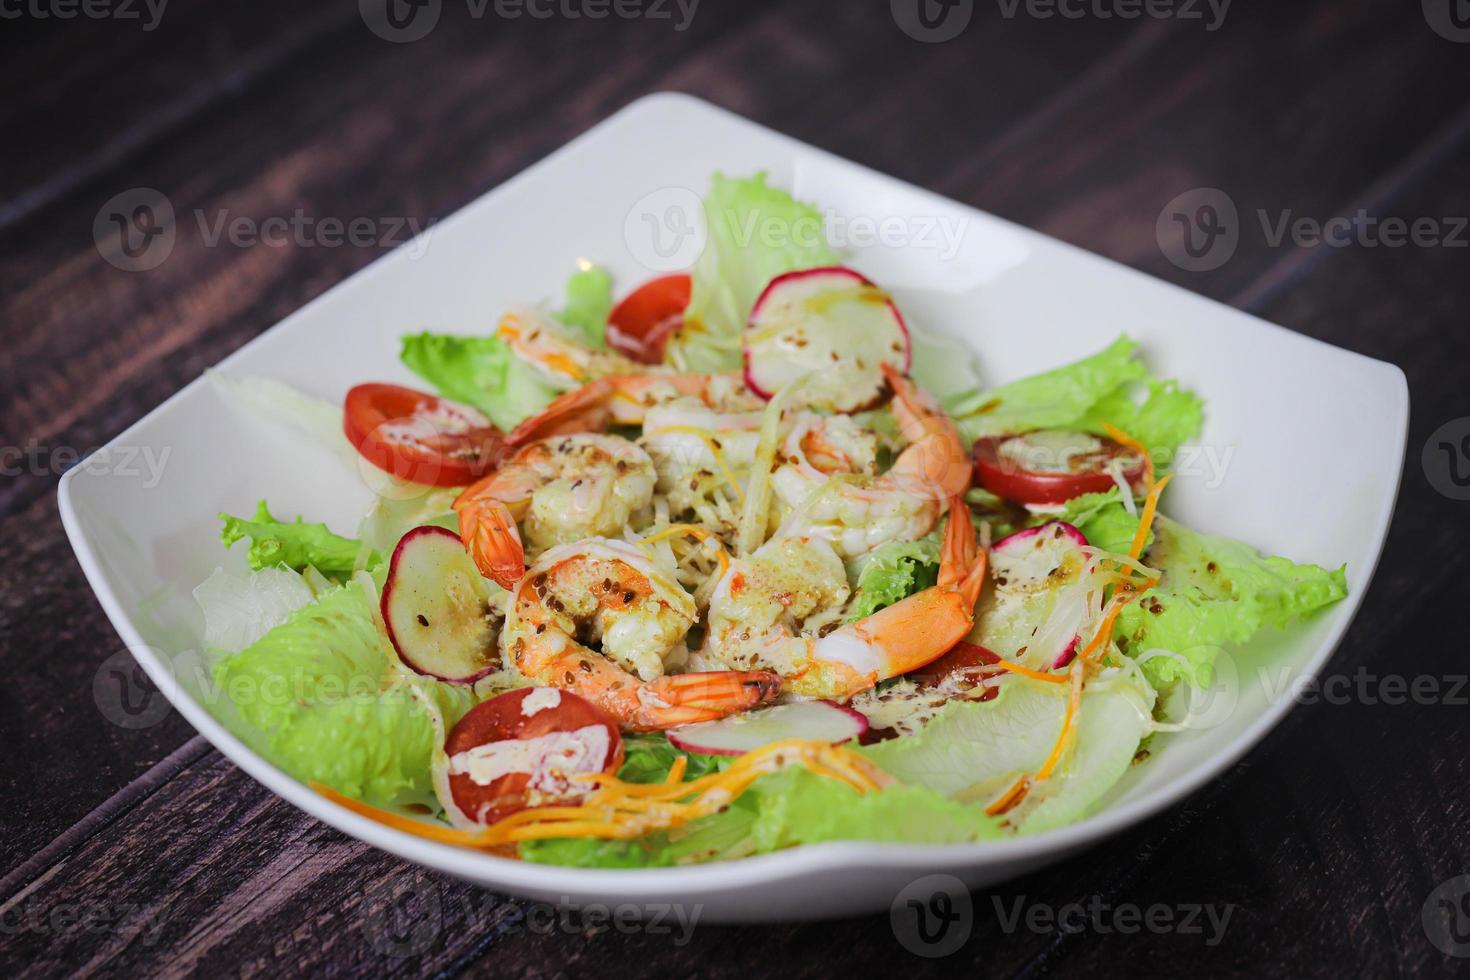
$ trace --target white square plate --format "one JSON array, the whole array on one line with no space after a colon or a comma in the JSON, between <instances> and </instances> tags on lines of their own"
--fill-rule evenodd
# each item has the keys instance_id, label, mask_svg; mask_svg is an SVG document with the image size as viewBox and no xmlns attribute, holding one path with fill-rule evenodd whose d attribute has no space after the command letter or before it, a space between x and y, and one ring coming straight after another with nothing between
<instances>
[{"instance_id":1,"label":"white square plate","mask_svg":"<svg viewBox=\"0 0 1470 980\"><path fill-rule=\"evenodd\" d=\"M850 262L893 291L912 324L961 339L977 353L988 382L1002 382L1097 351L1124 332L1139 340L1152 367L1203 395L1209 415L1200 444L1225 463L1222 475L1179 478L1170 493L1169 511L1184 522L1304 561L1347 566L1351 596L1308 623L1268 637L1234 657L1238 682L1208 728L1168 738L1145 765L1134 768L1097 816L1042 836L979 844L936 846L831 843L724 864L643 871L582 870L532 865L434 844L378 825L334 806L251 751L214 718L186 664L203 628L188 592L218 565L243 569L242 548L226 556L219 546L217 512L245 513L263 496L283 515L304 514L350 533L370 500L358 475L275 423L242 415L204 377L192 383L99 451L116 459L143 449L166 459L160 481L123 476L144 468L85 464L66 473L59 490L62 519L79 560L117 631L176 708L223 753L267 787L326 823L404 858L507 892L553 900L698 902L708 920L807 918L881 909L914 877L945 870L977 888L1056 860L1170 805L1232 764L1290 710L1283 680L1311 678L1323 667L1364 596L1390 520L1403 458L1408 410L1406 380L1398 368L1303 337L1022 228L852 164L686 96L658 95L642 99L406 246L376 262L246 345L220 365L231 374L273 377L334 402L363 380L414 382L396 358L400 334L421 329L483 334L508 306L555 296L577 257L607 265L623 289L649 276L679 241L653 238L651 222L677 231L679 203L704 190L713 171L739 175L766 169L773 183L834 212L909 236L857 247Z\"/></svg>"}]
</instances>

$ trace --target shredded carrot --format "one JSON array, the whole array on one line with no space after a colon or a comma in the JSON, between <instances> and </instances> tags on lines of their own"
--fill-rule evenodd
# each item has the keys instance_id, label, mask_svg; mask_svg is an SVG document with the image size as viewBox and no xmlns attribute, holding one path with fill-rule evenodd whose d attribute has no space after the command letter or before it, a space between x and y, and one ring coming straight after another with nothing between
<instances>
[{"instance_id":1,"label":"shredded carrot","mask_svg":"<svg viewBox=\"0 0 1470 980\"><path fill-rule=\"evenodd\" d=\"M651 544L662 539L679 535L686 535L693 537L702 542L713 540L717 546L716 556L720 564L721 574L729 567L730 559L720 539L711 532L696 525L680 523L671 525L649 535L641 540L642 544Z\"/></svg>"},{"instance_id":2,"label":"shredded carrot","mask_svg":"<svg viewBox=\"0 0 1470 980\"><path fill-rule=\"evenodd\" d=\"M743 506L745 498L744 490L740 485L716 441L708 431L693 426L679 425L661 427L654 433L674 432L695 435L703 441L713 456L724 477L734 490L739 501Z\"/></svg>"},{"instance_id":3,"label":"shredded carrot","mask_svg":"<svg viewBox=\"0 0 1470 980\"><path fill-rule=\"evenodd\" d=\"M1067 675L1048 673L1031 668L1003 659L998 659L994 665L1011 672L1037 680L1052 683L1067 683Z\"/></svg>"},{"instance_id":4,"label":"shredded carrot","mask_svg":"<svg viewBox=\"0 0 1470 980\"><path fill-rule=\"evenodd\" d=\"M1077 726L1086 665L1086 657L1079 656L1074 662L1071 674L1071 686L1061 731L1057 740L1042 767L1037 771L1035 779L1039 781L1049 777L1059 761Z\"/></svg>"},{"instance_id":5,"label":"shredded carrot","mask_svg":"<svg viewBox=\"0 0 1470 980\"><path fill-rule=\"evenodd\" d=\"M430 840L485 849L542 838L587 837L603 839L631 839L653 831L669 829L721 810L763 775L797 764L818 775L843 782L861 793L874 791L892 779L872 762L848 749L818 741L791 739L769 744L740 756L726 770L683 783L688 760L680 755L663 784L626 783L610 773L579 774L573 778L596 786L580 804L534 808L518 811L481 830L469 831L432 825L361 803L315 782L313 788L344 807L383 824Z\"/></svg>"},{"instance_id":6,"label":"shredded carrot","mask_svg":"<svg viewBox=\"0 0 1470 980\"><path fill-rule=\"evenodd\" d=\"M995 816L1003 814L1011 809L1023 799L1030 787L1030 777L1022 774L1003 795L986 807L985 811L987 815Z\"/></svg>"},{"instance_id":7,"label":"shredded carrot","mask_svg":"<svg viewBox=\"0 0 1470 980\"><path fill-rule=\"evenodd\" d=\"M1145 485L1149 487L1153 487L1155 471L1152 458L1146 447L1138 440L1107 422L1103 422L1102 426L1116 442L1139 453L1143 461Z\"/></svg>"},{"instance_id":8,"label":"shredded carrot","mask_svg":"<svg viewBox=\"0 0 1470 980\"><path fill-rule=\"evenodd\" d=\"M1150 529L1157 511L1159 496L1173 477L1169 475L1150 486L1135 536L1129 550L1129 555L1136 560L1140 558L1145 547Z\"/></svg>"},{"instance_id":9,"label":"shredded carrot","mask_svg":"<svg viewBox=\"0 0 1470 980\"><path fill-rule=\"evenodd\" d=\"M1051 675L1040 675L1041 679L1071 683L1067 706L1059 735L1043 765L1031 776L1024 775L985 810L989 815L997 815L1007 812L1023 800L1034 783L1050 777L1059 763L1078 726L1081 698L1088 668L1097 654L1108 649L1121 610L1159 582L1157 578L1149 578L1139 586L1128 582L1115 594L1093 637L1077 655L1067 678ZM1103 426L1115 441L1140 453L1144 462L1144 473L1147 495L1136 532L1128 553L1134 561L1140 560L1152 524L1157 514L1158 501L1171 476L1156 481L1152 459L1140 442L1116 427L1104 421ZM1002 661L1001 666L1029 676L1038 676L1038 672L1028 671Z\"/></svg>"}]
</instances>

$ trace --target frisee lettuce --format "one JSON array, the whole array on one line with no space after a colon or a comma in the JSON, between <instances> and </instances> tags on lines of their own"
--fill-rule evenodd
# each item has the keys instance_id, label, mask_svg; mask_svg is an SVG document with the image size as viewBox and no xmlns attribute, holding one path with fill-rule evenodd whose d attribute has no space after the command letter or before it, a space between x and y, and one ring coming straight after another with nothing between
<instances>
[{"instance_id":1,"label":"frisee lettuce","mask_svg":"<svg viewBox=\"0 0 1470 980\"><path fill-rule=\"evenodd\" d=\"M941 537L937 531L917 540L889 542L854 562L856 588L853 601L847 613L847 621L856 621L936 583L940 561Z\"/></svg>"},{"instance_id":2,"label":"frisee lettuce","mask_svg":"<svg viewBox=\"0 0 1470 980\"><path fill-rule=\"evenodd\" d=\"M322 523L308 524L299 516L294 522L283 522L272 516L265 501L261 500L252 519L235 517L225 513L218 515L223 523L221 539L226 548L245 538L251 539L246 559L254 570L283 566L299 572L309 566L330 577L345 578L358 568L374 566L382 560L382 556L359 541L335 534Z\"/></svg>"}]
</instances>

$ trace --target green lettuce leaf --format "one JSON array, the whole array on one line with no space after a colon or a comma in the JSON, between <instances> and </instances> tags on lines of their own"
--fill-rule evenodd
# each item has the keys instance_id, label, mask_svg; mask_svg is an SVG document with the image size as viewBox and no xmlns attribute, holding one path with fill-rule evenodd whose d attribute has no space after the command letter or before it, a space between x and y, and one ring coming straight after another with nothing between
<instances>
[{"instance_id":1,"label":"green lettuce leaf","mask_svg":"<svg viewBox=\"0 0 1470 980\"><path fill-rule=\"evenodd\" d=\"M775 276L794 270L834 264L839 258L827 245L824 217L815 207L795 200L787 192L768 186L764 172L743 180L715 173L704 201L707 236L705 246L691 271L692 290L683 325L670 339L666 359L684 370L710 372L740 368L740 334L756 299Z\"/></svg>"},{"instance_id":2,"label":"green lettuce leaf","mask_svg":"<svg viewBox=\"0 0 1470 980\"><path fill-rule=\"evenodd\" d=\"M464 337L425 332L402 337L401 361L430 383L441 396L476 408L500 428L507 431L546 406L559 393L537 369L514 355L509 345L498 337Z\"/></svg>"},{"instance_id":3,"label":"green lettuce leaf","mask_svg":"<svg viewBox=\"0 0 1470 980\"><path fill-rule=\"evenodd\" d=\"M1115 553L1127 553L1138 528L1139 518L1127 510L1122 500L1121 491L1116 487L1104 492L1081 495L1067 502L1061 512L1036 515L1031 524L1042 524L1052 520L1062 520L1077 527L1092 546ZM1152 542L1154 532L1150 531L1147 542Z\"/></svg>"},{"instance_id":4,"label":"green lettuce leaf","mask_svg":"<svg viewBox=\"0 0 1470 980\"><path fill-rule=\"evenodd\" d=\"M644 783L663 782L676 759L682 756L688 760L685 775L687 781L724 769L730 761L729 757L688 753L675 748L663 734L624 736L624 762L618 773L619 778L627 782Z\"/></svg>"},{"instance_id":5,"label":"green lettuce leaf","mask_svg":"<svg viewBox=\"0 0 1470 980\"><path fill-rule=\"evenodd\" d=\"M219 516L223 523L221 539L226 548L245 537L251 539L247 557L251 567L256 570L283 565L296 571L312 566L325 575L336 578L346 578L358 567L372 567L383 559L379 553L365 547L362 542L335 534L322 523L307 524L299 517L293 522L282 522L271 515L265 501L260 500L253 519L238 518L222 512Z\"/></svg>"},{"instance_id":6,"label":"green lettuce leaf","mask_svg":"<svg viewBox=\"0 0 1470 980\"><path fill-rule=\"evenodd\" d=\"M857 562L855 598L847 614L848 621L856 621L936 583L940 561L941 536L936 532L918 540L893 542L880 546Z\"/></svg>"},{"instance_id":7,"label":"green lettuce leaf","mask_svg":"<svg viewBox=\"0 0 1470 980\"><path fill-rule=\"evenodd\" d=\"M378 805L434 801L429 766L435 734L427 709L412 693L414 685L436 704L450 727L475 703L469 689L425 680L420 686L405 680L384 685L384 678L392 675L391 656L373 619L377 596L363 575L322 595L317 602L301 608L246 649L222 659L214 669L216 688L229 698L247 729L242 735L259 747L269 760L300 780L322 782L345 794Z\"/></svg>"},{"instance_id":8,"label":"green lettuce leaf","mask_svg":"<svg viewBox=\"0 0 1470 980\"><path fill-rule=\"evenodd\" d=\"M566 285L565 306L556 316L559 321L571 328L577 342L594 349L606 348L605 331L608 317L614 305L612 277L601 267L589 265L572 274Z\"/></svg>"},{"instance_id":9,"label":"green lettuce leaf","mask_svg":"<svg viewBox=\"0 0 1470 980\"><path fill-rule=\"evenodd\" d=\"M1082 360L993 389L974 391L949 400L947 405L964 435L973 440L984 436L1056 428L1104 434L1103 422L1119 427L1148 447L1160 469L1165 468L1180 445L1197 435L1204 419L1202 401L1173 382L1155 379L1136 355L1138 344L1122 336L1109 347Z\"/></svg>"},{"instance_id":10,"label":"green lettuce leaf","mask_svg":"<svg viewBox=\"0 0 1470 980\"><path fill-rule=\"evenodd\" d=\"M961 804L925 787L896 785L864 795L843 784L796 768L761 777L723 812L704 818L674 831L649 835L634 841L600 841L584 839L560 839L523 843L520 856L531 861L589 867L653 867L746 856L811 843L840 840L863 840L920 843L951 843L1001 837L999 821L983 813L983 807Z\"/></svg>"},{"instance_id":11,"label":"green lettuce leaf","mask_svg":"<svg viewBox=\"0 0 1470 980\"><path fill-rule=\"evenodd\" d=\"M1265 626L1284 627L1292 620L1338 601L1347 594L1345 568L1330 570L1311 564L1297 564L1283 557L1266 557L1239 541L1198 533L1160 515L1156 521L1157 542L1145 555L1145 561L1162 572L1160 583L1120 613L1117 632L1119 646L1135 657L1154 649L1169 650L1183 658L1161 656L1148 658L1142 667L1156 687L1182 679L1200 688L1211 685L1214 661L1222 645L1244 643Z\"/></svg>"},{"instance_id":12,"label":"green lettuce leaf","mask_svg":"<svg viewBox=\"0 0 1470 980\"><path fill-rule=\"evenodd\" d=\"M1061 730L1067 698L1066 688L1017 679L1006 683L999 697L987 702L952 701L915 735L879 743L862 750L876 763L910 787L920 787L980 806L999 796L1022 774L1035 772L1045 762ZM1035 832L1072 822L1091 812L1102 797L1126 773L1147 730L1154 700L1154 690L1138 681L1115 675L1087 686L1079 710L1077 731L1053 776L1036 785L1023 804L1006 817L1022 833Z\"/></svg>"}]
</instances>

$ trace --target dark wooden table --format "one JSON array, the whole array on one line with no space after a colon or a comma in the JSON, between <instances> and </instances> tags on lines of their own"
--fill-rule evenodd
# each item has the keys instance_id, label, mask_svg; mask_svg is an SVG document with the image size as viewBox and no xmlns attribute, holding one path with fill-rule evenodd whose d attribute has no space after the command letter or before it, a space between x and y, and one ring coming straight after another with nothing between
<instances>
[{"instance_id":1,"label":"dark wooden table","mask_svg":"<svg viewBox=\"0 0 1470 980\"><path fill-rule=\"evenodd\" d=\"M374 36L353 2L171 3L156 24L143 4L62 20L66 1L38 0L0 26L0 444L7 452L0 490L0 974L118 973L621 975L832 975L838 971L1022 974L1435 975L1465 967L1470 949L1470 903L1455 878L1470 872L1470 800L1464 651L1469 503L1457 500L1449 456L1420 456L1435 429L1470 414L1470 179L1470 37L1446 3L1238 0L1224 15L1122 18L1128 1L1064 5L1082 17L1040 16L1049 5L979 2L959 35L941 42L908 36L887 3L703 2L685 31L672 4L669 19L474 18L452 1L428 37L401 45ZM316 823L239 773L175 715L136 731L105 722L92 699L93 675L121 645L85 583L57 522L56 474L244 342L382 253L362 247L214 247L183 233L167 262L144 274L109 266L94 245L92 223L106 200L133 187L160 188L181 210L269 215L444 217L628 102L649 90L687 90L800 138L1336 344L1402 365L1414 403L1402 493L1387 550L1358 619L1329 668L1349 693L1303 705L1237 768L1181 805L1089 852L975 898L973 935L952 957L919 959L897 942L886 918L770 927L696 927L691 938L576 921L551 927L528 906L401 863ZM1220 268L1193 273L1170 262L1156 238L1156 219L1174 196L1198 186L1223 189L1240 211L1240 246ZM1006 924L1019 899L1023 907L1164 907L1178 923L1191 905L1231 911L1223 937L1171 927L1120 935L1114 911L1068 929ZM1365 215L1429 221L1419 243L1391 245L1359 229L1330 245L1268 232L1284 215L1321 221ZM1431 678L1437 694L1394 704L1390 678ZM1455 930L1426 929L1421 912L1460 900Z\"/></svg>"}]
</instances>

